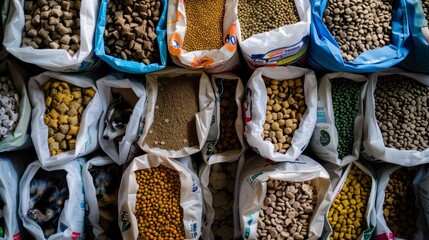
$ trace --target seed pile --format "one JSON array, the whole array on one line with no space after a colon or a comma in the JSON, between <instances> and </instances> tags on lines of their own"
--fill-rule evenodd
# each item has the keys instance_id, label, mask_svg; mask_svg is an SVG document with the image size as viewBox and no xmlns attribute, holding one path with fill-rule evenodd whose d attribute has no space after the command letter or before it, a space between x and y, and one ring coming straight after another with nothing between
<instances>
[{"instance_id":1,"label":"seed pile","mask_svg":"<svg viewBox=\"0 0 429 240\"><path fill-rule=\"evenodd\" d=\"M158 79L158 91L153 122L144 141L149 147L156 147L164 149L178 150L186 147L190 147L198 144L198 137L196 131L196 122L195 115L199 110L199 78L191 77L183 77L180 79Z\"/></svg>"},{"instance_id":2,"label":"seed pile","mask_svg":"<svg viewBox=\"0 0 429 240\"><path fill-rule=\"evenodd\" d=\"M385 190L385 197L383 207L383 215L389 228L394 234L395 238L412 239L413 234L415 233L416 225L416 217L418 213L418 210L415 205L415 198L413 186L413 182L414 174L405 168L401 168L390 175L390 178Z\"/></svg>"},{"instance_id":3,"label":"seed pile","mask_svg":"<svg viewBox=\"0 0 429 240\"><path fill-rule=\"evenodd\" d=\"M300 121L307 108L304 97L303 79L301 78L285 80L274 80L263 76L266 87L267 95L267 106L265 123L263 126L263 133L262 138L273 143L275 152L285 153L290 146L295 130L298 128Z\"/></svg>"},{"instance_id":4,"label":"seed pile","mask_svg":"<svg viewBox=\"0 0 429 240\"><path fill-rule=\"evenodd\" d=\"M0 77L0 141L4 140L4 139L14 131L18 123L19 117L19 97L16 91L11 79L7 77Z\"/></svg>"},{"instance_id":5,"label":"seed pile","mask_svg":"<svg viewBox=\"0 0 429 240\"><path fill-rule=\"evenodd\" d=\"M355 165L351 169L340 192L336 197L328 213L328 220L333 230L330 240L339 239L358 239L358 238L366 228L365 214L366 212L368 201L371 190L371 178Z\"/></svg>"},{"instance_id":6,"label":"seed pile","mask_svg":"<svg viewBox=\"0 0 429 240\"><path fill-rule=\"evenodd\" d=\"M230 150L238 149L241 147L240 144L235 127L235 122L237 118L237 105L235 101L235 94L237 85L237 81L226 80L222 79L215 80L219 90L220 104L220 119L219 140L215 146L214 153L221 153Z\"/></svg>"},{"instance_id":7,"label":"seed pile","mask_svg":"<svg viewBox=\"0 0 429 240\"><path fill-rule=\"evenodd\" d=\"M207 0L203 1L199 0L186 0L185 3L187 23L186 24L186 31L183 44L183 48L190 52L190 51L220 49L223 44L223 24L225 0Z\"/></svg>"},{"instance_id":8,"label":"seed pile","mask_svg":"<svg viewBox=\"0 0 429 240\"><path fill-rule=\"evenodd\" d=\"M81 1L61 0L30 0L24 2L25 25L21 47L31 46L35 49L43 49L47 48L56 49L65 49L72 57L80 48L80 15Z\"/></svg>"},{"instance_id":9,"label":"seed pile","mask_svg":"<svg viewBox=\"0 0 429 240\"><path fill-rule=\"evenodd\" d=\"M52 79L44 84L41 88L45 95L45 104L46 108L44 118L44 123L49 126L48 135L48 145L50 152L50 157L71 150L75 149L77 135L78 135L81 120L84 110L96 93L94 89L90 88L81 88L60 80Z\"/></svg>"},{"instance_id":10,"label":"seed pile","mask_svg":"<svg viewBox=\"0 0 429 240\"><path fill-rule=\"evenodd\" d=\"M421 0L422 7L425 15L426 20L429 21L429 1L427 0Z\"/></svg>"},{"instance_id":11,"label":"seed pile","mask_svg":"<svg viewBox=\"0 0 429 240\"><path fill-rule=\"evenodd\" d=\"M304 239L308 238L308 233L310 220L317 203L317 195L315 187L311 183L310 181L300 182L293 182L274 180L270 179L267 183L267 191L262 208L259 212L259 216L257 232L257 239L265 239L285 239L289 240L296 239Z\"/></svg>"},{"instance_id":12,"label":"seed pile","mask_svg":"<svg viewBox=\"0 0 429 240\"><path fill-rule=\"evenodd\" d=\"M410 78L399 75L387 75L378 77L377 86L374 94L375 102L375 114L377 122L382 134L385 146L402 150L414 150L423 151L429 147L429 86L425 86Z\"/></svg>"},{"instance_id":13,"label":"seed pile","mask_svg":"<svg viewBox=\"0 0 429 240\"><path fill-rule=\"evenodd\" d=\"M160 57L158 47L156 29L160 17L162 12L161 0L144 1L130 0L123 1L117 0L110 0L107 7L106 26L104 33L105 53L112 56L126 60L141 62L148 64L159 62Z\"/></svg>"},{"instance_id":14,"label":"seed pile","mask_svg":"<svg viewBox=\"0 0 429 240\"><path fill-rule=\"evenodd\" d=\"M234 187L236 174L237 172L238 161L234 161L236 162L230 163L214 164L209 178L209 189L212 194L213 203L213 207L215 212L214 220L212 226L212 231L216 239L231 239L234 234L233 211Z\"/></svg>"},{"instance_id":15,"label":"seed pile","mask_svg":"<svg viewBox=\"0 0 429 240\"><path fill-rule=\"evenodd\" d=\"M178 172L161 165L157 167L135 171L136 179L139 186L136 198L135 215L137 219L139 232L138 239L185 239L183 219L183 210L180 204L180 195L181 185Z\"/></svg>"},{"instance_id":16,"label":"seed pile","mask_svg":"<svg viewBox=\"0 0 429 240\"><path fill-rule=\"evenodd\" d=\"M360 83L351 80L345 79L331 79L332 100L335 122L335 126L337 130L338 138L338 147L337 149L339 156L341 159L346 156L351 154L353 150L354 136L354 125L355 119L359 111L360 95Z\"/></svg>"},{"instance_id":17,"label":"seed pile","mask_svg":"<svg viewBox=\"0 0 429 240\"><path fill-rule=\"evenodd\" d=\"M238 18L240 22L241 33L242 41L256 34L270 31L283 26L294 24L300 21L297 9L293 0L240 0L238 4Z\"/></svg>"},{"instance_id":18,"label":"seed pile","mask_svg":"<svg viewBox=\"0 0 429 240\"><path fill-rule=\"evenodd\" d=\"M324 12L323 21L337 42L342 52L342 56L345 61L352 61L365 51L383 47L389 45L391 41L391 35L392 29L391 25L392 17L392 0L330 0L328 5Z\"/></svg>"}]
</instances>

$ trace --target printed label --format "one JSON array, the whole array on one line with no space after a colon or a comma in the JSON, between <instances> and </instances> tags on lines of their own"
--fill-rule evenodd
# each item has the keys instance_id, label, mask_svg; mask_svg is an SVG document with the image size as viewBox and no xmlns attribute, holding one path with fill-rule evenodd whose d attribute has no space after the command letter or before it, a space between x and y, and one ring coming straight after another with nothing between
<instances>
[{"instance_id":1,"label":"printed label","mask_svg":"<svg viewBox=\"0 0 429 240\"><path fill-rule=\"evenodd\" d=\"M227 31L224 35L224 45L226 49L230 52L232 52L236 51L237 46L237 42L236 29L236 24L233 24Z\"/></svg>"},{"instance_id":2,"label":"printed label","mask_svg":"<svg viewBox=\"0 0 429 240\"><path fill-rule=\"evenodd\" d=\"M293 63L298 62L304 57L307 51L309 41L309 37L305 36L301 41L293 45L281 48L276 49L263 54L254 54L250 55L250 61L254 61L251 63L257 66L262 65L285 65Z\"/></svg>"},{"instance_id":3,"label":"printed label","mask_svg":"<svg viewBox=\"0 0 429 240\"><path fill-rule=\"evenodd\" d=\"M21 233L19 232L14 235L13 236L13 240L20 240L21 238Z\"/></svg>"},{"instance_id":4,"label":"printed label","mask_svg":"<svg viewBox=\"0 0 429 240\"><path fill-rule=\"evenodd\" d=\"M252 90L250 88L246 88L246 95L245 100L243 105L244 109L244 111L243 111L245 115L244 118L246 123L250 122L252 118L252 112L251 114L252 104Z\"/></svg>"},{"instance_id":5,"label":"printed label","mask_svg":"<svg viewBox=\"0 0 429 240\"><path fill-rule=\"evenodd\" d=\"M253 187L256 179L258 176L262 175L262 173L257 173L247 178L247 182Z\"/></svg>"},{"instance_id":6,"label":"printed label","mask_svg":"<svg viewBox=\"0 0 429 240\"><path fill-rule=\"evenodd\" d=\"M198 186L194 180L192 178L192 192L196 192L198 190Z\"/></svg>"},{"instance_id":7,"label":"printed label","mask_svg":"<svg viewBox=\"0 0 429 240\"><path fill-rule=\"evenodd\" d=\"M196 221L192 219L188 223L188 228L191 234L192 238L196 238L198 235L198 226Z\"/></svg>"},{"instance_id":8,"label":"printed label","mask_svg":"<svg viewBox=\"0 0 429 240\"><path fill-rule=\"evenodd\" d=\"M181 39L180 35L176 32L174 32L171 36L168 43L168 49L171 55L176 56L180 55L181 53L181 49L183 45L182 39Z\"/></svg>"},{"instance_id":9,"label":"printed label","mask_svg":"<svg viewBox=\"0 0 429 240\"><path fill-rule=\"evenodd\" d=\"M322 146L326 146L330 143L331 137L330 139L330 134L326 131L325 130L321 130L320 133L320 142Z\"/></svg>"},{"instance_id":10,"label":"printed label","mask_svg":"<svg viewBox=\"0 0 429 240\"><path fill-rule=\"evenodd\" d=\"M71 239L72 240L76 240L80 238L81 234L82 233L76 232L72 232Z\"/></svg>"},{"instance_id":11,"label":"printed label","mask_svg":"<svg viewBox=\"0 0 429 240\"><path fill-rule=\"evenodd\" d=\"M208 145L207 143L207 149L206 154L207 156L211 156L213 153L216 142L216 140L214 141L207 141Z\"/></svg>"},{"instance_id":12,"label":"printed label","mask_svg":"<svg viewBox=\"0 0 429 240\"><path fill-rule=\"evenodd\" d=\"M325 123L327 122L326 117L326 112L324 107L317 107L317 123Z\"/></svg>"},{"instance_id":13,"label":"printed label","mask_svg":"<svg viewBox=\"0 0 429 240\"><path fill-rule=\"evenodd\" d=\"M127 212L123 211L121 217L122 222L121 231L124 232L128 230L131 226L131 224L129 220L129 216Z\"/></svg>"},{"instance_id":14,"label":"printed label","mask_svg":"<svg viewBox=\"0 0 429 240\"><path fill-rule=\"evenodd\" d=\"M380 240L393 240L395 239L394 234L390 232L391 233L385 233L377 235L377 239Z\"/></svg>"},{"instance_id":15,"label":"printed label","mask_svg":"<svg viewBox=\"0 0 429 240\"><path fill-rule=\"evenodd\" d=\"M200 58L195 57L191 65L194 67L197 67L202 66L208 69L211 66L208 66L214 63L214 60L210 58L206 57Z\"/></svg>"}]
</instances>

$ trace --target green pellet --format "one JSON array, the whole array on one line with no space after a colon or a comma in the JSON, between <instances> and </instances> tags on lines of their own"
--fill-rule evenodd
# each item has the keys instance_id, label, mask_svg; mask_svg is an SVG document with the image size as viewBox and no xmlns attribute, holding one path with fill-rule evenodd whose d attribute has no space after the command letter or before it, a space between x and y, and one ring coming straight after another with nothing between
<instances>
[{"instance_id":1,"label":"green pellet","mask_svg":"<svg viewBox=\"0 0 429 240\"><path fill-rule=\"evenodd\" d=\"M335 121L335 126L337 130L338 136L338 144L337 151L341 159L346 156L351 154L353 150L354 136L354 122L357 115L359 111L360 93L360 89L361 83L346 79L342 78L339 78L331 80L332 97L332 101Z\"/></svg>"}]
</instances>

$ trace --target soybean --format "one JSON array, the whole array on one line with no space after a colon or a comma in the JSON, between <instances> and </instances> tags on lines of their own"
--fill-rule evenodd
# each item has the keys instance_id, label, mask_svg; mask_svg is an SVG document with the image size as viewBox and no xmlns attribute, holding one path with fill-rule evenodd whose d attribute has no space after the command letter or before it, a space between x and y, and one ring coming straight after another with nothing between
<instances>
[{"instance_id":1,"label":"soybean","mask_svg":"<svg viewBox=\"0 0 429 240\"><path fill-rule=\"evenodd\" d=\"M418 214L418 210L415 206L415 196L413 186L413 179L415 175L413 171L409 171L405 168L401 168L390 175L389 181L385 189L385 196L383 206L383 215L389 228L393 233L396 238L411 239L416 229L416 217Z\"/></svg>"},{"instance_id":2,"label":"soybean","mask_svg":"<svg viewBox=\"0 0 429 240\"><path fill-rule=\"evenodd\" d=\"M190 51L205 50L220 49L223 44L223 24L224 14L225 0L207 0L203 1L199 0L186 0L185 5L187 22L186 23L186 31L184 39L183 48L190 52Z\"/></svg>"},{"instance_id":3,"label":"soybean","mask_svg":"<svg viewBox=\"0 0 429 240\"><path fill-rule=\"evenodd\" d=\"M389 45L391 41L392 27L391 28L392 16L392 0L330 0L328 5L323 14L323 21L330 32L338 44L341 51L344 61L352 61L365 51L371 50Z\"/></svg>"},{"instance_id":4,"label":"soybean","mask_svg":"<svg viewBox=\"0 0 429 240\"><path fill-rule=\"evenodd\" d=\"M429 147L429 86L426 86L411 78L404 76L403 75L387 75L378 77L376 89L374 93L375 105L375 114L377 122L382 134L384 143L386 147L404 150L412 150L423 151Z\"/></svg>"},{"instance_id":5,"label":"soybean","mask_svg":"<svg viewBox=\"0 0 429 240\"><path fill-rule=\"evenodd\" d=\"M328 219L333 231L330 237L330 240L341 239L357 239L367 227L365 216L369 197L371 190L371 185L372 181L369 175L364 172L355 165L350 170L344 184L335 199L328 213Z\"/></svg>"},{"instance_id":6,"label":"soybean","mask_svg":"<svg viewBox=\"0 0 429 240\"><path fill-rule=\"evenodd\" d=\"M259 218L257 228L257 239L285 239L289 240L298 239L308 239L310 222L312 216L317 203L317 192L315 186L312 185L311 181L297 182L284 181L269 179L267 183L267 190L261 210L259 212Z\"/></svg>"},{"instance_id":7,"label":"soybean","mask_svg":"<svg viewBox=\"0 0 429 240\"><path fill-rule=\"evenodd\" d=\"M81 120L85 109L96 93L94 89L90 88L83 88L72 85L67 82L55 79L51 79L41 86L41 88L45 96L45 106L46 108L43 120L48 127L48 145L50 152L50 156L52 156L63 153L67 151L75 149L77 136L79 132Z\"/></svg>"},{"instance_id":8,"label":"soybean","mask_svg":"<svg viewBox=\"0 0 429 240\"><path fill-rule=\"evenodd\" d=\"M135 215L137 220L139 233L138 239L185 239L183 219L183 210L180 205L181 187L179 173L162 165L157 167L139 170L135 172L136 180L139 187L136 196Z\"/></svg>"},{"instance_id":9,"label":"soybean","mask_svg":"<svg viewBox=\"0 0 429 240\"><path fill-rule=\"evenodd\" d=\"M300 21L300 20L296 6L293 0L240 0L238 3L238 17L240 24L242 41L256 34L270 31L277 28L287 25L291 25Z\"/></svg>"},{"instance_id":10,"label":"soybean","mask_svg":"<svg viewBox=\"0 0 429 240\"><path fill-rule=\"evenodd\" d=\"M237 85L237 81L231 80L217 79L216 84L218 87L220 94L219 93L220 106L219 139L215 147L214 152L215 154L224 152L230 150L238 149L241 147L236 130L235 126L235 122L237 118L237 109L238 107L235 101L235 94Z\"/></svg>"},{"instance_id":11,"label":"soybean","mask_svg":"<svg viewBox=\"0 0 429 240\"><path fill-rule=\"evenodd\" d=\"M283 80L276 80L263 76L267 94L267 105L265 122L263 128L262 138L272 143L273 143L275 152L285 153L290 146L295 131L299 126L301 119L307 108L304 95L304 82L302 78Z\"/></svg>"},{"instance_id":12,"label":"soybean","mask_svg":"<svg viewBox=\"0 0 429 240\"><path fill-rule=\"evenodd\" d=\"M353 150L354 136L354 127L355 119L359 111L360 101L360 83L352 80L341 78L331 80L332 100L333 109L335 121L335 126L337 131L338 137L338 145L337 149L339 156L341 159L346 156L351 154Z\"/></svg>"}]
</instances>

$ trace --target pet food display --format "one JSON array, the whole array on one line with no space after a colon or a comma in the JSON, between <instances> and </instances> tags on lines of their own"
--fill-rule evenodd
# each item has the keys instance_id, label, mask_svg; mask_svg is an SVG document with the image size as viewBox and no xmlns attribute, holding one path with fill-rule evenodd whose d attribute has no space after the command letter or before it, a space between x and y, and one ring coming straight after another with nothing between
<instances>
[{"instance_id":1,"label":"pet food display","mask_svg":"<svg viewBox=\"0 0 429 240\"><path fill-rule=\"evenodd\" d=\"M93 41L96 23L96 18L99 6L97 1L93 0L73 1L23 0L11 0L8 22L6 24L3 43L7 51L22 61L34 64L53 71L83 71L93 64L95 60L92 58Z\"/></svg>"},{"instance_id":2,"label":"pet food display","mask_svg":"<svg viewBox=\"0 0 429 240\"><path fill-rule=\"evenodd\" d=\"M240 155L246 148L243 135L244 129L242 110L241 108L244 95L244 85L239 77L231 73L224 73L220 74L212 74L212 84L216 98L216 103L214 111L214 117L212 125L211 123L209 134L206 142L202 150L204 160L209 164L229 161L238 159Z\"/></svg>"},{"instance_id":3,"label":"pet food display","mask_svg":"<svg viewBox=\"0 0 429 240\"><path fill-rule=\"evenodd\" d=\"M294 161L302 152L309 142L316 123L317 87L317 81L314 72L307 69L289 66L290 67L278 67L270 68L266 67L257 69L250 78L247 84L247 90L244 105L246 126L245 133L246 139L249 144L257 153L274 161Z\"/></svg>"},{"instance_id":4,"label":"pet food display","mask_svg":"<svg viewBox=\"0 0 429 240\"><path fill-rule=\"evenodd\" d=\"M118 73L113 75L109 75L97 80L97 87L103 102L103 113L100 119L99 128L99 139L101 148L117 163L121 165L126 162L131 160L135 157L143 153L137 143L143 129L143 124L144 118L143 114L146 106L146 89L142 83L129 79Z\"/></svg>"},{"instance_id":5,"label":"pet food display","mask_svg":"<svg viewBox=\"0 0 429 240\"><path fill-rule=\"evenodd\" d=\"M206 210L205 212L207 225L206 223L203 239L232 239L234 235L234 204L236 193L235 188L236 176L238 175L237 168L238 170L239 161L233 161L235 162L216 163L212 165L203 164L200 170L200 177L203 191Z\"/></svg>"},{"instance_id":6,"label":"pet food display","mask_svg":"<svg viewBox=\"0 0 429 240\"><path fill-rule=\"evenodd\" d=\"M326 215L328 209L330 192L329 185L330 185L329 176L325 169L319 164L305 155L301 155L299 160L300 164L288 162L269 163L259 156L251 156L246 160L246 164L241 173L238 185L239 193L239 210L241 233L244 239L262 239L265 237L273 239L293 237L295 239L317 239L321 236L324 224L324 215Z\"/></svg>"},{"instance_id":7,"label":"pet food display","mask_svg":"<svg viewBox=\"0 0 429 240\"><path fill-rule=\"evenodd\" d=\"M339 184L335 187L332 201L327 215L328 225L328 231L329 239L369 239L374 229L375 223L375 206L376 184L373 171L358 163L354 162L349 164L342 177Z\"/></svg>"},{"instance_id":8,"label":"pet food display","mask_svg":"<svg viewBox=\"0 0 429 240\"><path fill-rule=\"evenodd\" d=\"M86 162L82 170L82 177L85 195L85 199L88 204L89 212L88 216L90 224L92 225L92 233L86 233L86 237L90 239L121 239L121 234L118 225L118 194L122 173L122 167L118 165L111 159L109 157L97 156Z\"/></svg>"},{"instance_id":9,"label":"pet food display","mask_svg":"<svg viewBox=\"0 0 429 240\"><path fill-rule=\"evenodd\" d=\"M33 237L37 239L53 239L66 238L71 239L72 237L77 239L83 236L85 208L83 187L81 173L85 160L80 158L61 165L52 167L42 168L39 160L29 164L20 182L20 199L19 214L23 222L24 226Z\"/></svg>"},{"instance_id":10,"label":"pet food display","mask_svg":"<svg viewBox=\"0 0 429 240\"><path fill-rule=\"evenodd\" d=\"M427 166L421 166L408 168L397 165L389 164L382 164L378 170L378 191L376 204L377 214L377 222L375 236L379 239L385 238L398 239L412 239L421 240L428 239L428 226L425 218L427 201L426 194L427 196Z\"/></svg>"},{"instance_id":11,"label":"pet food display","mask_svg":"<svg viewBox=\"0 0 429 240\"><path fill-rule=\"evenodd\" d=\"M119 213L120 215L119 226L121 226L123 239L148 239L152 238L173 239L198 239L201 235L202 221L203 197L200 183L198 177L192 168L191 157L175 160L164 157L149 154L137 157L132 161L123 174L119 191Z\"/></svg>"},{"instance_id":12,"label":"pet food display","mask_svg":"<svg viewBox=\"0 0 429 240\"><path fill-rule=\"evenodd\" d=\"M309 46L309 51L307 63L311 68L326 71L336 71L359 72L363 73L368 72L376 72L393 66L399 63L406 57L409 52L411 44L406 44L410 36L410 31L405 0L394 2L387 0L348 1L332 0L318 0L312 4L312 23L310 26L310 35L311 42Z\"/></svg>"},{"instance_id":13,"label":"pet food display","mask_svg":"<svg viewBox=\"0 0 429 240\"><path fill-rule=\"evenodd\" d=\"M326 74L319 82L318 90L317 119L316 126L309 146L312 152L320 159L334 164L338 166L345 166L358 159L361 148L361 144L363 137L364 100L367 89L368 81L367 77L360 75L341 72Z\"/></svg>"},{"instance_id":14,"label":"pet food display","mask_svg":"<svg viewBox=\"0 0 429 240\"><path fill-rule=\"evenodd\" d=\"M50 72L46 72L31 78L29 82L30 98L33 106L32 121L32 140L39 158L43 166L49 166L62 164L83 155L88 154L95 150L98 146L98 124L102 111L100 95L96 89L93 80L83 75L75 74L65 74Z\"/></svg>"},{"instance_id":15,"label":"pet food display","mask_svg":"<svg viewBox=\"0 0 429 240\"><path fill-rule=\"evenodd\" d=\"M239 56L237 50L238 43L237 36L237 14L235 9L239 1L233 0L210 0L206 1L190 0L188 1L172 0L168 2L167 33L168 48L172 61L179 66L192 69L200 69L212 73L217 73L229 71L239 66Z\"/></svg>"},{"instance_id":16,"label":"pet food display","mask_svg":"<svg viewBox=\"0 0 429 240\"><path fill-rule=\"evenodd\" d=\"M429 117L429 76L415 73L409 73L403 70L394 68L371 74L366 96L365 117L363 146L366 152L376 159L404 166L413 166L428 163L429 143L428 125Z\"/></svg>"},{"instance_id":17,"label":"pet food display","mask_svg":"<svg viewBox=\"0 0 429 240\"><path fill-rule=\"evenodd\" d=\"M239 28L237 28L240 33L238 38L241 51L243 56L251 70L261 66L273 66L294 64L300 64L304 63L309 41L309 37L311 18L311 8L310 1L306 0L299 0L295 1L291 0L261 0L257 1L249 0L238 1L238 12Z\"/></svg>"},{"instance_id":18,"label":"pet food display","mask_svg":"<svg viewBox=\"0 0 429 240\"><path fill-rule=\"evenodd\" d=\"M160 154L164 156L177 158L187 156L197 152L201 149L207 138L213 114L215 99L213 89L206 74L202 72L182 69L170 69L146 75L147 82L146 83L148 96L143 133L139 140L139 144L144 151Z\"/></svg>"},{"instance_id":19,"label":"pet food display","mask_svg":"<svg viewBox=\"0 0 429 240\"><path fill-rule=\"evenodd\" d=\"M27 90L25 83L27 79L27 75L23 69L17 64L17 62L8 57L0 63L0 146L0 152L15 150L29 147L31 144L30 135L27 131L30 125L31 107L28 97Z\"/></svg>"}]
</instances>

